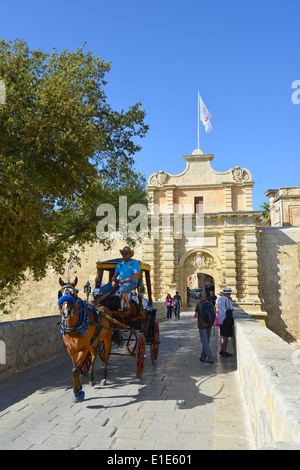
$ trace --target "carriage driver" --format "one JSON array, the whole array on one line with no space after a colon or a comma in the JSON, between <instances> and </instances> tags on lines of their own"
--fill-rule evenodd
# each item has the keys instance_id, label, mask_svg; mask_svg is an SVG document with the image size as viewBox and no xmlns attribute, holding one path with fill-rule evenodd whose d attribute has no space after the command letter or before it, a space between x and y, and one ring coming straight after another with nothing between
<instances>
[{"instance_id":1,"label":"carriage driver","mask_svg":"<svg viewBox=\"0 0 300 470\"><path fill-rule=\"evenodd\" d=\"M125 306L124 312L128 313L130 308L128 294L138 286L138 280L140 276L140 266L138 262L132 258L135 252L126 245L120 252L122 255L123 259L116 267L115 272L112 278L112 282L105 285L101 287L101 291L99 295L105 294L117 285L116 281L119 275L119 285L118 292L121 293L123 300L124 298Z\"/></svg>"}]
</instances>

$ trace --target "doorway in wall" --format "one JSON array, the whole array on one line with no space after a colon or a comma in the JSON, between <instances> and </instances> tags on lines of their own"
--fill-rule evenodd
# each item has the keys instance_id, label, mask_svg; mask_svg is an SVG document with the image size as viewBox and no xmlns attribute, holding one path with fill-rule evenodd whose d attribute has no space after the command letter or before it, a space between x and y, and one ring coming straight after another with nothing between
<instances>
[{"instance_id":1,"label":"doorway in wall","mask_svg":"<svg viewBox=\"0 0 300 470\"><path fill-rule=\"evenodd\" d=\"M209 295L211 291L215 291L215 285L214 278L211 276L205 273L197 273L197 287L202 289Z\"/></svg>"},{"instance_id":2,"label":"doorway in wall","mask_svg":"<svg viewBox=\"0 0 300 470\"><path fill-rule=\"evenodd\" d=\"M199 294L201 290L205 291L209 297L211 291L215 292L215 283L214 278L210 275L200 272L202 273L196 273L188 277L187 282L187 295L189 300L194 299L199 299Z\"/></svg>"}]
</instances>

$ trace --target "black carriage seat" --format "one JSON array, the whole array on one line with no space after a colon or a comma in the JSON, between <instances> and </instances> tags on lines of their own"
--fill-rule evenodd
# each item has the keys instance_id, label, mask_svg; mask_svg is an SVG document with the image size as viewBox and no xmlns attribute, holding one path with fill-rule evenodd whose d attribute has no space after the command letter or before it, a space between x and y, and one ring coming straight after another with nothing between
<instances>
[{"instance_id":1,"label":"black carriage seat","mask_svg":"<svg viewBox=\"0 0 300 470\"><path fill-rule=\"evenodd\" d=\"M118 311L123 312L122 298L119 294L112 290L108 295L104 295L102 296L98 294L94 296L94 301L99 304L107 307L111 311ZM138 299L134 299L132 295L130 298L130 309L128 313L125 314L128 316L135 316L139 315L140 310L139 306Z\"/></svg>"},{"instance_id":2,"label":"black carriage seat","mask_svg":"<svg viewBox=\"0 0 300 470\"><path fill-rule=\"evenodd\" d=\"M94 295L94 301L99 304L105 306L110 310L122 310L122 304L121 297L117 294L116 293L114 289L107 294L101 295L98 294Z\"/></svg>"}]
</instances>

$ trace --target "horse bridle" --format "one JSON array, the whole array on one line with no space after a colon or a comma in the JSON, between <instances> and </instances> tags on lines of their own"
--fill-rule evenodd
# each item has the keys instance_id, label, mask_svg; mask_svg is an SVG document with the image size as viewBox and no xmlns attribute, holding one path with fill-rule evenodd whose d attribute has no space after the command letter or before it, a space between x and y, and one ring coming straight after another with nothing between
<instances>
[{"instance_id":1,"label":"horse bridle","mask_svg":"<svg viewBox=\"0 0 300 470\"><path fill-rule=\"evenodd\" d=\"M77 296L78 290L71 284L66 283L58 292L58 299L65 296L66 297L70 296L71 297L75 300L75 304L74 304L67 299L59 305L59 307L62 317L66 320L72 316L73 314L77 315L74 308L78 299L78 294ZM70 304L72 305L70 309L67 309L70 311L70 315L63 315L63 310L65 313L66 309L62 309L65 304L69 305ZM71 291L75 292L72 295ZM64 291L64 293L61 292Z\"/></svg>"}]
</instances>

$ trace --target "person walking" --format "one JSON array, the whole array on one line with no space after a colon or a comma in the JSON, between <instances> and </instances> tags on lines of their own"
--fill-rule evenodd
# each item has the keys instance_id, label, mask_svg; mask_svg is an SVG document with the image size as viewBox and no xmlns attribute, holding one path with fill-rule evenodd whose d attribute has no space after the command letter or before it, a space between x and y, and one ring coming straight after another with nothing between
<instances>
[{"instance_id":1,"label":"person walking","mask_svg":"<svg viewBox=\"0 0 300 470\"><path fill-rule=\"evenodd\" d=\"M173 300L170 294L168 294L166 298L166 303L165 301L167 308L167 318L170 319L172 318L173 301Z\"/></svg>"},{"instance_id":2,"label":"person walking","mask_svg":"<svg viewBox=\"0 0 300 470\"><path fill-rule=\"evenodd\" d=\"M231 302L231 298L232 290L230 287L224 287L222 292L222 296L217 299L217 303L219 315L218 316L218 321L220 326L221 344L221 349L219 353L222 356L229 357L233 355L227 352L228 338L233 336L233 307Z\"/></svg>"},{"instance_id":3,"label":"person walking","mask_svg":"<svg viewBox=\"0 0 300 470\"><path fill-rule=\"evenodd\" d=\"M210 291L210 294L207 299L212 305L214 308L216 304L217 297L214 292L215 291Z\"/></svg>"},{"instance_id":4,"label":"person walking","mask_svg":"<svg viewBox=\"0 0 300 470\"><path fill-rule=\"evenodd\" d=\"M213 323L211 324L206 323L204 317L204 313L203 308L205 304L209 303L211 309L212 305L207 301L207 295L203 290L200 294L200 300L196 307L195 314L195 318L197 318L200 338L202 345L202 350L200 358L199 358L201 362L207 362L213 365L214 359L209 345Z\"/></svg>"},{"instance_id":5,"label":"person walking","mask_svg":"<svg viewBox=\"0 0 300 470\"><path fill-rule=\"evenodd\" d=\"M175 296L173 298L173 302L175 318L179 319L180 317L180 306L182 306L182 301L178 291L177 291Z\"/></svg>"}]
</instances>

